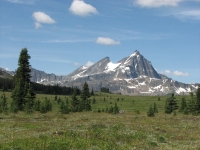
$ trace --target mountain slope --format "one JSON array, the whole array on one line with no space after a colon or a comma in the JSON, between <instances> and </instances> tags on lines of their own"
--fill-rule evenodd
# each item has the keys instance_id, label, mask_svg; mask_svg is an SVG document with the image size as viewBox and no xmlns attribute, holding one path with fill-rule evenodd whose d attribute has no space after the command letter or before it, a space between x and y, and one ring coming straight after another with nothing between
<instances>
[{"instance_id":1,"label":"mountain slope","mask_svg":"<svg viewBox=\"0 0 200 150\"><path fill-rule=\"evenodd\" d=\"M198 88L198 84L186 84L179 82L175 81L167 76L160 74L158 74L152 65L150 61L147 60L144 56L140 54L140 52L136 50L134 53L129 56L124 58L116 63L110 61L109 57L106 57L89 67L83 66L80 67L68 75L66 76L58 76L54 74L48 74L43 71L41 71L31 68L31 74L32 76L31 81L39 83L48 85L49 84L53 85L57 84L61 86L70 86L77 87L81 88L85 81L88 83L90 88L96 91L100 91L101 87L105 87L109 88L111 92L116 93L120 93L130 95L165 95L170 93L183 94L188 94L192 91L194 92Z\"/></svg>"}]
</instances>

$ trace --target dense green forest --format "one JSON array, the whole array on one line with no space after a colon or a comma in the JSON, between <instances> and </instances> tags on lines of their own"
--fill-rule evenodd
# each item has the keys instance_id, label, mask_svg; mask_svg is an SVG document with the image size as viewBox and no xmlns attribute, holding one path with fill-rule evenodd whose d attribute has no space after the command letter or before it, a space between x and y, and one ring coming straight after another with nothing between
<instances>
[{"instance_id":1,"label":"dense green forest","mask_svg":"<svg viewBox=\"0 0 200 150\"><path fill-rule=\"evenodd\" d=\"M72 95L74 90L74 87L63 87L56 85L45 85L33 82L31 82L33 91L36 93L41 94L47 94L64 95ZM14 83L13 79L3 78L0 77L0 89L2 89L4 91L12 91L12 90L14 87ZM81 90L77 88L77 95L79 95L81 91Z\"/></svg>"}]
</instances>

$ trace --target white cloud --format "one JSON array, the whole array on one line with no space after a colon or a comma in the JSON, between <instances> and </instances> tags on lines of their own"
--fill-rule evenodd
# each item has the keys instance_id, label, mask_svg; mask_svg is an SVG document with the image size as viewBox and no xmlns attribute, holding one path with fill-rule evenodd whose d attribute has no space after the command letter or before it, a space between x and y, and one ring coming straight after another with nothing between
<instances>
[{"instance_id":1,"label":"white cloud","mask_svg":"<svg viewBox=\"0 0 200 150\"><path fill-rule=\"evenodd\" d=\"M34 0L6 0L9 2L13 3L26 4L33 4L34 2Z\"/></svg>"},{"instance_id":2,"label":"white cloud","mask_svg":"<svg viewBox=\"0 0 200 150\"><path fill-rule=\"evenodd\" d=\"M177 6L179 2L180 4L180 2L184 0L134 0L134 3L137 5L139 5L143 7L155 7L170 6Z\"/></svg>"},{"instance_id":3,"label":"white cloud","mask_svg":"<svg viewBox=\"0 0 200 150\"><path fill-rule=\"evenodd\" d=\"M33 23L35 24L35 27L36 29L42 27L42 25L38 22Z\"/></svg>"},{"instance_id":4,"label":"white cloud","mask_svg":"<svg viewBox=\"0 0 200 150\"><path fill-rule=\"evenodd\" d=\"M55 20L54 20L48 15L43 12L34 12L32 16L34 18L35 22L35 27L38 28L43 26L40 24L52 24L56 23Z\"/></svg>"},{"instance_id":5,"label":"white cloud","mask_svg":"<svg viewBox=\"0 0 200 150\"><path fill-rule=\"evenodd\" d=\"M100 37L98 37L96 41L97 44L110 45L119 45L120 43L120 41L116 41L110 38Z\"/></svg>"},{"instance_id":6,"label":"white cloud","mask_svg":"<svg viewBox=\"0 0 200 150\"><path fill-rule=\"evenodd\" d=\"M163 72L159 72L162 74L173 76L186 76L184 77L189 76L189 73L185 73L178 71L171 72L170 70L166 70Z\"/></svg>"},{"instance_id":7,"label":"white cloud","mask_svg":"<svg viewBox=\"0 0 200 150\"><path fill-rule=\"evenodd\" d=\"M89 67L93 65L94 63L90 61L89 61L83 66Z\"/></svg>"},{"instance_id":8,"label":"white cloud","mask_svg":"<svg viewBox=\"0 0 200 150\"><path fill-rule=\"evenodd\" d=\"M94 7L91 5L86 3L82 0L73 0L73 1L69 9L70 12L76 15L81 16L87 16L93 14L98 14L98 12L95 7Z\"/></svg>"},{"instance_id":9,"label":"white cloud","mask_svg":"<svg viewBox=\"0 0 200 150\"><path fill-rule=\"evenodd\" d=\"M171 74L171 71L169 70L165 70L164 73L167 74Z\"/></svg>"},{"instance_id":10,"label":"white cloud","mask_svg":"<svg viewBox=\"0 0 200 150\"><path fill-rule=\"evenodd\" d=\"M74 62L74 66L78 66L79 64L80 63Z\"/></svg>"},{"instance_id":11,"label":"white cloud","mask_svg":"<svg viewBox=\"0 0 200 150\"><path fill-rule=\"evenodd\" d=\"M176 76L189 76L189 74L188 73L184 73L179 71L175 71L172 73Z\"/></svg>"},{"instance_id":12,"label":"white cloud","mask_svg":"<svg viewBox=\"0 0 200 150\"><path fill-rule=\"evenodd\" d=\"M191 19L200 20L200 10L189 10L187 11L183 11L175 14L175 16L177 16L182 19L186 18L187 19Z\"/></svg>"}]
</instances>

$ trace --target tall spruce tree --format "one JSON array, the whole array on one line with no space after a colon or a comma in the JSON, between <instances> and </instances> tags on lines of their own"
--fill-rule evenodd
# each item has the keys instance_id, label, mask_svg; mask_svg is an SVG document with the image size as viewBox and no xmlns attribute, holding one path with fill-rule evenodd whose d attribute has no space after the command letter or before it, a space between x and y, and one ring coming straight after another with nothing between
<instances>
[{"instance_id":1,"label":"tall spruce tree","mask_svg":"<svg viewBox=\"0 0 200 150\"><path fill-rule=\"evenodd\" d=\"M183 97L181 101L181 105L179 109L179 112L185 112L183 111L187 109L187 105L185 97Z\"/></svg>"},{"instance_id":2,"label":"tall spruce tree","mask_svg":"<svg viewBox=\"0 0 200 150\"><path fill-rule=\"evenodd\" d=\"M77 97L76 98L77 94L77 88L74 88L74 91L72 96L71 105L71 111L74 112L78 112L80 107L80 103Z\"/></svg>"},{"instance_id":3,"label":"tall spruce tree","mask_svg":"<svg viewBox=\"0 0 200 150\"><path fill-rule=\"evenodd\" d=\"M32 113L34 109L33 106L34 108L34 103L36 96L35 98L35 93L33 93L31 85L31 83L29 83L29 86L27 94L25 98L25 111L30 114L31 113Z\"/></svg>"},{"instance_id":4,"label":"tall spruce tree","mask_svg":"<svg viewBox=\"0 0 200 150\"><path fill-rule=\"evenodd\" d=\"M81 111L85 110L86 111L90 111L91 110L90 101L88 99L90 96L89 87L87 83L88 82L85 82L82 89L81 96Z\"/></svg>"},{"instance_id":5,"label":"tall spruce tree","mask_svg":"<svg viewBox=\"0 0 200 150\"><path fill-rule=\"evenodd\" d=\"M25 48L24 47L21 51L18 62L18 67L14 76L14 86L15 86L12 92L12 95L13 101L11 106L13 107L11 109L15 112L20 111L18 110L23 110L25 105L26 105L27 100L26 102L25 98L28 92L30 82L31 74L30 76L31 71L29 61L30 57L31 58L29 54L28 55L28 50ZM32 94L36 95L33 93L32 93Z\"/></svg>"}]
</instances>

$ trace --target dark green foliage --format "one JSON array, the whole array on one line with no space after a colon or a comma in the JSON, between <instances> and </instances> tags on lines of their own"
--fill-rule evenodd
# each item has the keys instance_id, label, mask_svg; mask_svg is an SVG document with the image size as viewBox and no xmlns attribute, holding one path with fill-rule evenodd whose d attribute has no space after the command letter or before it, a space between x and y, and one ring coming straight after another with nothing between
<instances>
[{"instance_id":1,"label":"dark green foliage","mask_svg":"<svg viewBox=\"0 0 200 150\"><path fill-rule=\"evenodd\" d=\"M181 101L181 105L179 109L179 112L182 112L187 109L187 105L185 97L183 97Z\"/></svg>"},{"instance_id":2,"label":"dark green foliage","mask_svg":"<svg viewBox=\"0 0 200 150\"><path fill-rule=\"evenodd\" d=\"M98 112L101 113L101 111L102 110L98 109Z\"/></svg>"},{"instance_id":3,"label":"dark green foliage","mask_svg":"<svg viewBox=\"0 0 200 150\"><path fill-rule=\"evenodd\" d=\"M165 138L161 136L161 137L158 138L158 141L161 143L166 143L166 142Z\"/></svg>"},{"instance_id":4,"label":"dark green foliage","mask_svg":"<svg viewBox=\"0 0 200 150\"><path fill-rule=\"evenodd\" d=\"M179 109L178 108L177 101L175 97L174 98L174 94L172 94L172 96L168 98L167 97L165 108L165 113L170 114L175 110Z\"/></svg>"},{"instance_id":5,"label":"dark green foliage","mask_svg":"<svg viewBox=\"0 0 200 150\"><path fill-rule=\"evenodd\" d=\"M34 104L34 105L33 109L36 111L40 111L40 107L41 101L40 100L36 100Z\"/></svg>"},{"instance_id":6,"label":"dark green foliage","mask_svg":"<svg viewBox=\"0 0 200 150\"><path fill-rule=\"evenodd\" d=\"M119 113L119 106L118 108L117 103L115 103L115 106L113 108L113 113L115 114Z\"/></svg>"},{"instance_id":7,"label":"dark green foliage","mask_svg":"<svg viewBox=\"0 0 200 150\"><path fill-rule=\"evenodd\" d=\"M75 88L74 91L71 102L71 111L74 112L78 112L81 106L80 107L80 102L76 96L77 96L77 88Z\"/></svg>"},{"instance_id":8,"label":"dark green foliage","mask_svg":"<svg viewBox=\"0 0 200 150\"><path fill-rule=\"evenodd\" d=\"M29 59L31 58L28 53L28 50L25 48L21 50L20 56L18 62L18 67L14 76L14 88L12 92L12 96L13 100L12 107L16 108L15 109L15 111L23 110L24 108L24 107L28 101L25 100L25 98L27 95L30 84L30 82L31 74L30 76L31 71L29 63Z\"/></svg>"},{"instance_id":9,"label":"dark green foliage","mask_svg":"<svg viewBox=\"0 0 200 150\"><path fill-rule=\"evenodd\" d=\"M154 116L154 110L152 106L150 104L149 109L147 113L147 116L152 117Z\"/></svg>"},{"instance_id":10,"label":"dark green foliage","mask_svg":"<svg viewBox=\"0 0 200 150\"><path fill-rule=\"evenodd\" d=\"M57 101L57 95L55 95L54 100Z\"/></svg>"},{"instance_id":11,"label":"dark green foliage","mask_svg":"<svg viewBox=\"0 0 200 150\"><path fill-rule=\"evenodd\" d=\"M31 113L33 112L34 101L36 97L35 98L35 93L33 93L32 88L30 83L29 82L29 86L27 94L25 98L25 111L30 114Z\"/></svg>"},{"instance_id":12,"label":"dark green foliage","mask_svg":"<svg viewBox=\"0 0 200 150\"><path fill-rule=\"evenodd\" d=\"M60 103L60 112L63 114L68 114L70 112L68 102L67 104L67 100L66 102L62 101Z\"/></svg>"},{"instance_id":13,"label":"dark green foliage","mask_svg":"<svg viewBox=\"0 0 200 150\"><path fill-rule=\"evenodd\" d=\"M4 112L5 113L9 112L8 111L8 108L7 99L4 93L3 94L1 97L0 102L0 113Z\"/></svg>"},{"instance_id":14,"label":"dark green foliage","mask_svg":"<svg viewBox=\"0 0 200 150\"><path fill-rule=\"evenodd\" d=\"M111 93L109 91L109 88L103 87L101 88L101 92L107 93Z\"/></svg>"},{"instance_id":15,"label":"dark green foliage","mask_svg":"<svg viewBox=\"0 0 200 150\"><path fill-rule=\"evenodd\" d=\"M198 115L196 114L198 113L196 100L192 99L190 100L189 100L186 108L184 108L188 110L186 111L185 109L185 111L194 115Z\"/></svg>"},{"instance_id":16,"label":"dark green foliage","mask_svg":"<svg viewBox=\"0 0 200 150\"><path fill-rule=\"evenodd\" d=\"M60 97L59 97L58 97L57 102L59 105L62 100Z\"/></svg>"},{"instance_id":17,"label":"dark green foliage","mask_svg":"<svg viewBox=\"0 0 200 150\"><path fill-rule=\"evenodd\" d=\"M48 111L52 111L52 103L50 101L50 99L49 101L46 97L44 101L44 102L41 103L40 108L40 112L43 113L47 113Z\"/></svg>"},{"instance_id":18,"label":"dark green foliage","mask_svg":"<svg viewBox=\"0 0 200 150\"><path fill-rule=\"evenodd\" d=\"M196 103L197 107L197 111L200 115L200 86L199 84L196 94L196 99L197 97Z\"/></svg>"},{"instance_id":19,"label":"dark green foliage","mask_svg":"<svg viewBox=\"0 0 200 150\"><path fill-rule=\"evenodd\" d=\"M93 88L90 95L93 96L94 96L94 93Z\"/></svg>"},{"instance_id":20,"label":"dark green foliage","mask_svg":"<svg viewBox=\"0 0 200 150\"><path fill-rule=\"evenodd\" d=\"M156 103L154 103L154 107L153 110L154 108L154 113L158 113L158 111Z\"/></svg>"},{"instance_id":21,"label":"dark green foliage","mask_svg":"<svg viewBox=\"0 0 200 150\"><path fill-rule=\"evenodd\" d=\"M106 101L105 96L103 100L104 100L104 103Z\"/></svg>"},{"instance_id":22,"label":"dark green foliage","mask_svg":"<svg viewBox=\"0 0 200 150\"><path fill-rule=\"evenodd\" d=\"M87 111L91 111L90 99L89 101L88 99L90 96L89 88L87 83L85 82L82 89L81 95L81 99L80 108L79 106L80 111L85 111L83 110Z\"/></svg>"},{"instance_id":23,"label":"dark green foliage","mask_svg":"<svg viewBox=\"0 0 200 150\"><path fill-rule=\"evenodd\" d=\"M0 76L0 89L4 90L3 91L3 92L8 91L14 88L14 84L12 79L8 78L1 78Z\"/></svg>"},{"instance_id":24,"label":"dark green foliage","mask_svg":"<svg viewBox=\"0 0 200 150\"><path fill-rule=\"evenodd\" d=\"M109 108L108 113L113 113L113 106L109 106L111 107Z\"/></svg>"},{"instance_id":25,"label":"dark green foliage","mask_svg":"<svg viewBox=\"0 0 200 150\"><path fill-rule=\"evenodd\" d=\"M93 97L92 103L95 104L96 104L96 99Z\"/></svg>"},{"instance_id":26,"label":"dark green foliage","mask_svg":"<svg viewBox=\"0 0 200 150\"><path fill-rule=\"evenodd\" d=\"M158 99L159 102L161 100L159 96Z\"/></svg>"}]
</instances>

